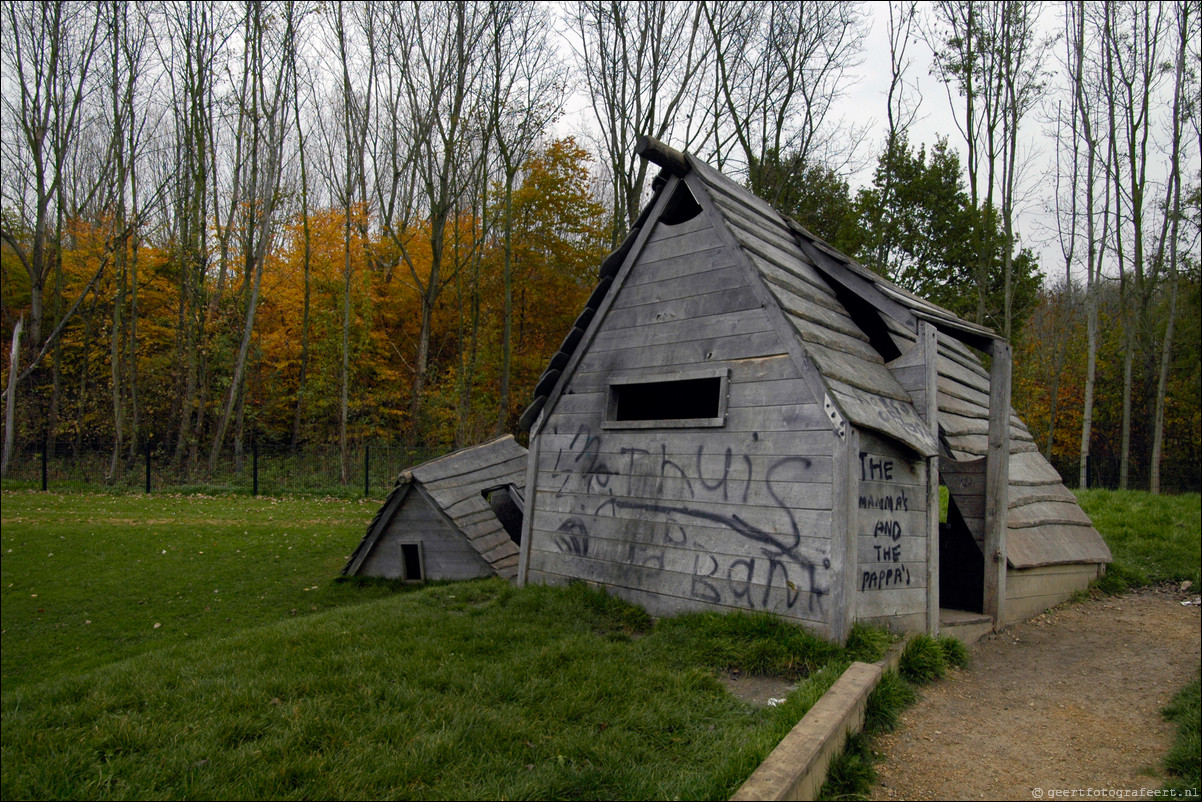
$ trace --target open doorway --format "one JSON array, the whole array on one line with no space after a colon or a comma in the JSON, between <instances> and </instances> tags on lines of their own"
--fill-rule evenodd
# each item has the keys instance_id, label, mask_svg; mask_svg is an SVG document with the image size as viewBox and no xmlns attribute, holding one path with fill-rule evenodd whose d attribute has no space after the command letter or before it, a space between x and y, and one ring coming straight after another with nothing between
<instances>
[{"instance_id":1,"label":"open doorway","mask_svg":"<svg viewBox=\"0 0 1202 802\"><path fill-rule=\"evenodd\" d=\"M941 608L978 613L983 613L984 583L984 557L980 547L974 538L954 496L948 499L947 520L939 523L939 603Z\"/></svg>"}]
</instances>

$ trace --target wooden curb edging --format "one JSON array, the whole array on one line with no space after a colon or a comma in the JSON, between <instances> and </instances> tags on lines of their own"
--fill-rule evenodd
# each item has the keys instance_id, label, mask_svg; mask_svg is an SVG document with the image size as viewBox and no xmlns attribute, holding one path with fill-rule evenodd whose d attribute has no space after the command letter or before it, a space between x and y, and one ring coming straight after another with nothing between
<instances>
[{"instance_id":1,"label":"wooden curb edging","mask_svg":"<svg viewBox=\"0 0 1202 802\"><path fill-rule=\"evenodd\" d=\"M854 662L790 731L732 797L732 802L750 802L754 800L813 800L817 798L831 762L843 749L849 736L859 732L863 727L868 697L886 670L897 668L906 640L893 645L882 660L872 663Z\"/></svg>"}]
</instances>

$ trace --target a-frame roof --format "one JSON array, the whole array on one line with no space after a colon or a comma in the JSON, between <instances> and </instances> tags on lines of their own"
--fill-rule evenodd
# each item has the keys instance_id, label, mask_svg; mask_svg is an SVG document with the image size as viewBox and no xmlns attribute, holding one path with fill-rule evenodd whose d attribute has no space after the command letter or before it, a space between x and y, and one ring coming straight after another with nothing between
<instances>
[{"instance_id":1,"label":"a-frame roof","mask_svg":"<svg viewBox=\"0 0 1202 802\"><path fill-rule=\"evenodd\" d=\"M652 158L665 167L657 179L655 193L626 240L602 267L602 279L588 306L540 382L534 403L523 417L523 427L530 430L548 402L552 407L569 379L577 351L596 328L595 315L621 282L621 268L638 258L638 248L655 222L653 209L662 214L682 182L697 202L720 222L786 318L804 357L817 371L798 366L820 384L815 393L854 424L881 432L925 455L941 454L945 459L972 460L983 455L989 419L989 374L972 348L987 350L997 335L907 291L851 260L706 163L651 141L649 149L668 160ZM1053 467L1039 453L1027 428L1012 410L1008 560L1018 568L1061 563L1110 561L1110 552ZM906 351L915 338L919 321L926 321L938 329L939 442L934 441L911 399L887 367L886 355Z\"/></svg>"},{"instance_id":2,"label":"a-frame roof","mask_svg":"<svg viewBox=\"0 0 1202 802\"><path fill-rule=\"evenodd\" d=\"M394 488L369 525L366 533L342 571L343 575L354 575L368 556L402 502L409 493L419 493L455 531L461 533L481 556L502 577L512 579L516 574L519 547L508 534L483 494L493 488L513 486L519 490L525 487L527 449L517 443L510 434L483 444L466 448L416 466L401 473Z\"/></svg>"}]
</instances>

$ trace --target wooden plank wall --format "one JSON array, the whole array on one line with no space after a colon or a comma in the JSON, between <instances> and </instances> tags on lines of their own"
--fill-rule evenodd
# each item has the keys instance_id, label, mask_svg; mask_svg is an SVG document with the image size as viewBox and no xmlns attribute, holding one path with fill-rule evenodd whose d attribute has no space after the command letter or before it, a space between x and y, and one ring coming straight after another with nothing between
<instances>
[{"instance_id":1,"label":"wooden plank wall","mask_svg":"<svg viewBox=\"0 0 1202 802\"><path fill-rule=\"evenodd\" d=\"M468 542L464 536L450 527L442 516L419 493L410 491L391 519L359 573L363 575L399 579L404 577L401 544L421 542L425 579L466 579L493 575L493 570Z\"/></svg>"},{"instance_id":2,"label":"wooden plank wall","mask_svg":"<svg viewBox=\"0 0 1202 802\"><path fill-rule=\"evenodd\" d=\"M702 215L676 226L658 225L602 320L595 338L540 432L531 473L536 484L526 568L528 581L557 583L576 578L601 583L659 616L698 608L770 610L826 632L833 575L831 563L831 486L836 439L823 410L775 333L738 259ZM602 429L609 382L626 378L671 379L673 372L708 368L729 370L727 417L722 428Z\"/></svg>"},{"instance_id":3,"label":"wooden plank wall","mask_svg":"<svg viewBox=\"0 0 1202 802\"><path fill-rule=\"evenodd\" d=\"M1103 574L1103 566L1097 563L1070 563L1022 569L1009 568L1006 583L1006 600L1003 623L1012 623L1024 620L1069 599L1077 590L1085 590L1091 581Z\"/></svg>"},{"instance_id":4,"label":"wooden plank wall","mask_svg":"<svg viewBox=\"0 0 1202 802\"><path fill-rule=\"evenodd\" d=\"M928 551L927 513L928 496L926 459L911 454L870 431L860 431L858 504L856 518L858 568L856 620L883 623L897 630L925 630L927 625Z\"/></svg>"}]
</instances>

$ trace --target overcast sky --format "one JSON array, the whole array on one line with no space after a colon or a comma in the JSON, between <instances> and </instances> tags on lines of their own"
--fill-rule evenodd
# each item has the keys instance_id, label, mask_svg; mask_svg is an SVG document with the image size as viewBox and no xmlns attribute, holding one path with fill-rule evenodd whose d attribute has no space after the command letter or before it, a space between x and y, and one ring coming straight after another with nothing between
<instances>
[{"instance_id":1,"label":"overcast sky","mask_svg":"<svg viewBox=\"0 0 1202 802\"><path fill-rule=\"evenodd\" d=\"M865 40L861 65L854 70L856 80L845 87L845 95L833 111L833 118L841 117L853 128L868 129L855 154L859 170L843 170L854 190L871 182L876 159L884 143L886 124L886 96L890 75L887 5L882 2L864 3L871 30ZM1021 187L1015 228L1023 245L1037 252L1043 274L1053 279L1063 275L1062 259L1056 237L1054 217L1045 207L1053 202L1051 171L1055 150L1043 108L1031 112L1022 122L1020 158L1026 163L1020 175ZM928 148L943 135L960 156L962 167L966 166L964 142L955 122L945 85L932 72L932 53L922 40L911 42L906 54L911 63L906 74L908 101L918 104L916 120L910 129L910 145L926 144ZM578 135L596 127L586 96L578 95L570 100L568 113L555 129L558 135ZM1050 36L1060 28L1059 8L1049 3L1039 20ZM1058 68L1059 50L1048 61L1049 70ZM1059 77L1055 77L1050 92L1055 92ZM560 30L567 34L561 21ZM667 143L680 148L680 143Z\"/></svg>"}]
</instances>

